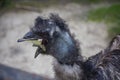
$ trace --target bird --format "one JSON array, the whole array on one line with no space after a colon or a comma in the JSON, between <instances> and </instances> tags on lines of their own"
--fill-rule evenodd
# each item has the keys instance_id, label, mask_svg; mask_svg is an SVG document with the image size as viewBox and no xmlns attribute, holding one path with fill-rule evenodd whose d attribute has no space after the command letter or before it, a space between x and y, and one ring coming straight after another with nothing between
<instances>
[{"instance_id":1,"label":"bird","mask_svg":"<svg viewBox=\"0 0 120 80\"><path fill-rule=\"evenodd\" d=\"M38 16L35 20L34 26L21 38L17 40L19 41L17 42L30 41L32 42L34 47L37 47L37 49L35 53L35 59L39 54L46 55L50 55L54 57L53 65L54 73L55 71L55 76L53 80L120 80L120 35L115 36L111 41L107 47L103 50L102 50L98 53L97 54L90 57L86 60L84 58L81 53L81 51L78 40L75 39L70 30L65 20L61 18L58 14L52 13L51 13L49 17L45 18L41 17L43 16Z\"/></svg>"}]
</instances>

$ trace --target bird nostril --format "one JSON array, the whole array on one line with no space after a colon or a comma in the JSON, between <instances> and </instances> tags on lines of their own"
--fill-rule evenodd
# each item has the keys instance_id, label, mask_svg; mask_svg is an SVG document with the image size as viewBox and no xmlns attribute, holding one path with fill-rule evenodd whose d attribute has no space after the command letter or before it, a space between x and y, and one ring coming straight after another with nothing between
<instances>
[{"instance_id":1,"label":"bird nostril","mask_svg":"<svg viewBox=\"0 0 120 80\"><path fill-rule=\"evenodd\" d=\"M24 39L33 38L36 36L31 30L30 32L26 33L24 37L23 36Z\"/></svg>"},{"instance_id":2,"label":"bird nostril","mask_svg":"<svg viewBox=\"0 0 120 80\"><path fill-rule=\"evenodd\" d=\"M25 35L23 38L25 39L33 37L29 35Z\"/></svg>"}]
</instances>

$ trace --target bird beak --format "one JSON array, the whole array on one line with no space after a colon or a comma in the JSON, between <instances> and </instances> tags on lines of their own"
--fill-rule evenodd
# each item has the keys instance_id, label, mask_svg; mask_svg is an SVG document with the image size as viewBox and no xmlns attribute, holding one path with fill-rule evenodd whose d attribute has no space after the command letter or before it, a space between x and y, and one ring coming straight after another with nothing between
<instances>
[{"instance_id":1,"label":"bird beak","mask_svg":"<svg viewBox=\"0 0 120 80\"><path fill-rule=\"evenodd\" d=\"M19 39L18 39L17 43L18 42L28 41L33 43L33 47L34 46L39 48L37 49L35 54L35 58L41 53L45 52L46 50L44 45L42 45L42 38L31 31L29 31L29 32L25 34L23 38Z\"/></svg>"},{"instance_id":2,"label":"bird beak","mask_svg":"<svg viewBox=\"0 0 120 80\"><path fill-rule=\"evenodd\" d=\"M29 31L29 32L25 34L23 38L19 39L18 40L17 42L30 41L34 40L38 40L40 38L31 31Z\"/></svg>"}]
</instances>

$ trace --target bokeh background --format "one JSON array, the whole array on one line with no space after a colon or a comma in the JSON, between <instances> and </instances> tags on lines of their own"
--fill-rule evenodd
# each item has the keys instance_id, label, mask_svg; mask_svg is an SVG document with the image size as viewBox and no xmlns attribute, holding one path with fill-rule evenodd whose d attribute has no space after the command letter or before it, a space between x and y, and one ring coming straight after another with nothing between
<instances>
[{"instance_id":1,"label":"bokeh background","mask_svg":"<svg viewBox=\"0 0 120 80\"><path fill-rule=\"evenodd\" d=\"M113 36L120 33L120 0L0 0L0 64L8 66L24 71L40 75L45 75L49 77L54 77L54 72L52 66L52 62L53 58L50 56L40 55L35 59L34 60L34 55L36 48L32 47L32 43L17 43L17 40L23 36L34 24L34 20L39 16L49 17L50 12L51 13L56 13L60 15L66 22L69 26L71 32L75 34L75 38L79 40L82 54L86 60L88 58L87 57L91 56L99 52L105 48Z\"/></svg>"}]
</instances>

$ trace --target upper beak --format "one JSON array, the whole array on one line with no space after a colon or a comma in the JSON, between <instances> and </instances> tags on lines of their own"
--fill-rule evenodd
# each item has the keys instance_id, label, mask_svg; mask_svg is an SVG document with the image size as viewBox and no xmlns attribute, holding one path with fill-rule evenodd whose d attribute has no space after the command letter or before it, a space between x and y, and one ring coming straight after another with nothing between
<instances>
[{"instance_id":1,"label":"upper beak","mask_svg":"<svg viewBox=\"0 0 120 80\"><path fill-rule=\"evenodd\" d=\"M18 40L17 42L29 41L33 40L37 40L41 37L39 37L34 33L31 31L29 31L29 32L25 34L23 38L19 39Z\"/></svg>"}]
</instances>

